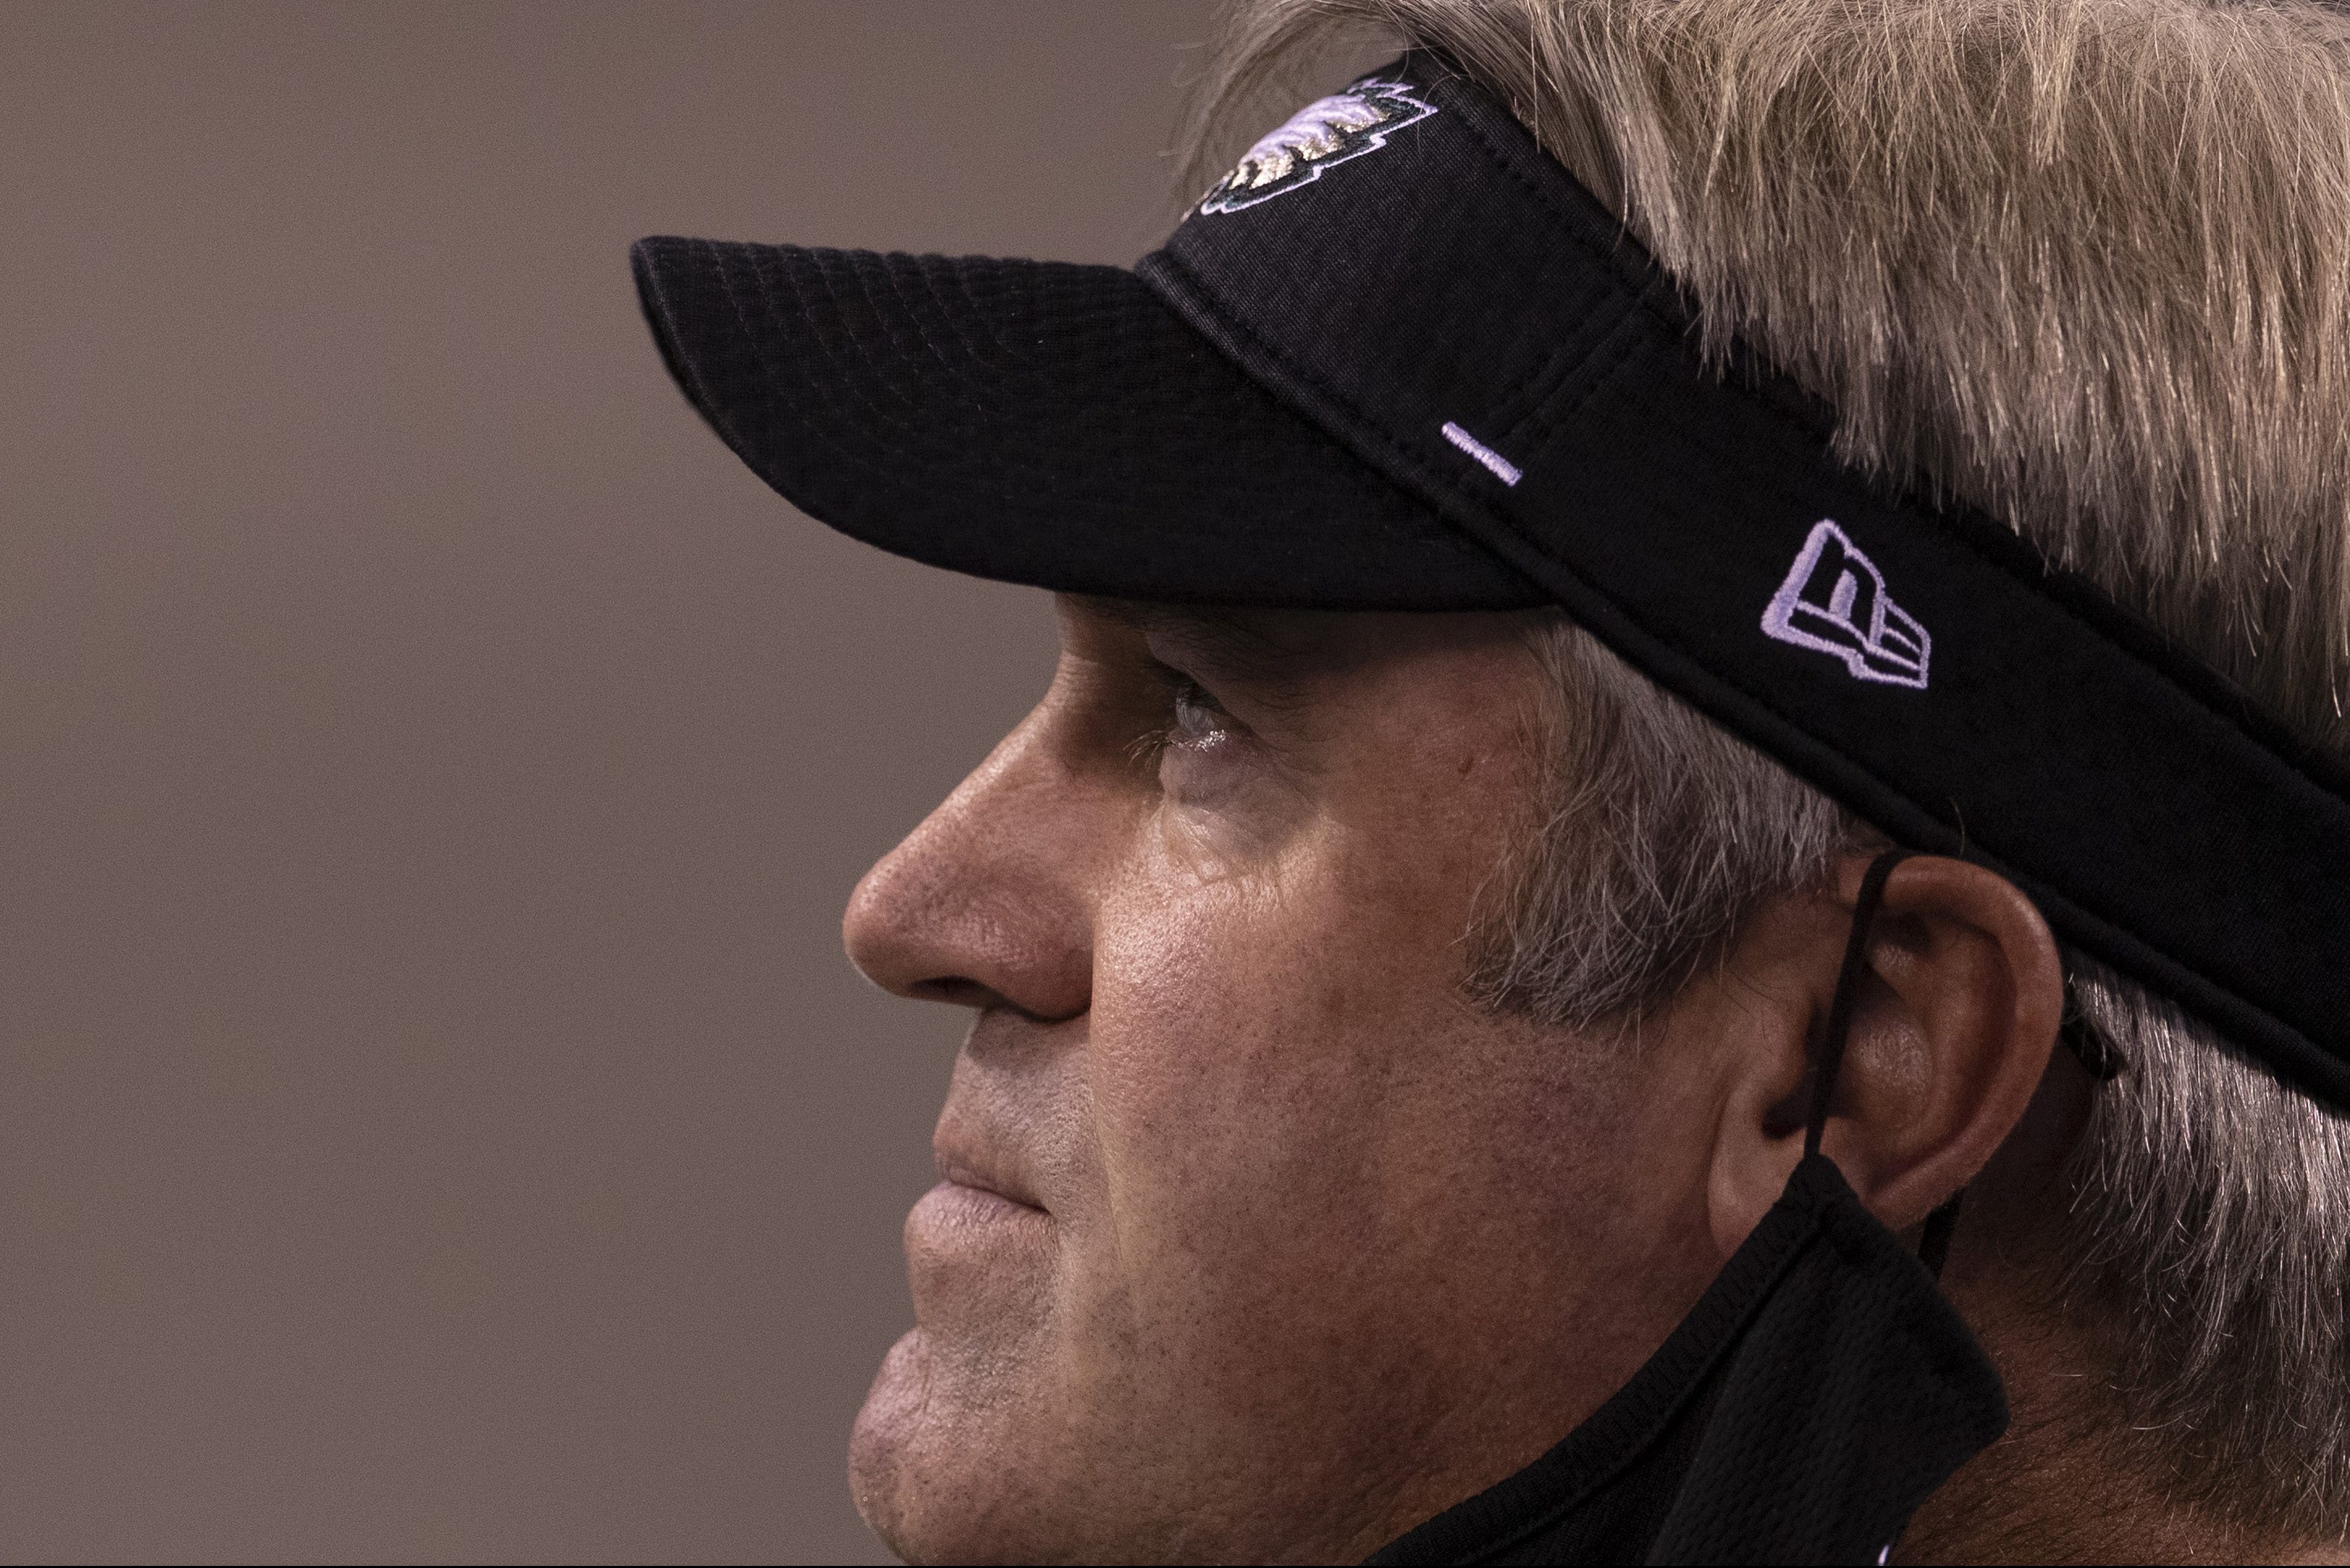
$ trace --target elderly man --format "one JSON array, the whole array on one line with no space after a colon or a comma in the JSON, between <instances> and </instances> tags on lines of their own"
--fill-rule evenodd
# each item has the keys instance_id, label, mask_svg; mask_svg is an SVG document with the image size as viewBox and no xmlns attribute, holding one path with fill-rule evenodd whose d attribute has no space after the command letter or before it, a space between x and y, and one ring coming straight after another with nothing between
<instances>
[{"instance_id":1,"label":"elderly man","mask_svg":"<svg viewBox=\"0 0 2350 1568\"><path fill-rule=\"evenodd\" d=\"M888 550L1057 593L1063 660L1037 710L856 892L849 952L879 984L974 1012L935 1140L941 1180L907 1221L916 1325L887 1357L856 1429L851 1476L865 1515L908 1558L1541 1561L2202 1559L2338 1553L2350 1516L2345 1250L2350 1243L2350 16L2316 0L1258 0L1234 12L1202 120L1215 136L1289 70L1388 28L1405 53L1258 140L1136 270L653 240L637 249L638 283L669 367L722 437L804 511Z\"/></svg>"}]
</instances>

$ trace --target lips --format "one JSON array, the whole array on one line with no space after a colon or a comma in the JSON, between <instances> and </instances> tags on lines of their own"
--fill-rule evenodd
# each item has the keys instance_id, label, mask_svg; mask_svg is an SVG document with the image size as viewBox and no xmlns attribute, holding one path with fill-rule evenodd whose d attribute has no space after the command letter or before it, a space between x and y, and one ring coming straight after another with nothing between
<instances>
[{"instance_id":1,"label":"lips","mask_svg":"<svg viewBox=\"0 0 2350 1568\"><path fill-rule=\"evenodd\" d=\"M949 1210L974 1218L992 1212L1002 1220L1038 1220L1051 1213L1046 1196L1068 1196L1056 1183L1059 1164L1051 1152L1065 1140L1066 1117L1055 1113L1072 1098L1073 1054L1041 1038L1035 1024L1005 1008L990 1008L975 1020L955 1063L951 1084L931 1138L935 1168L943 1180L933 1197Z\"/></svg>"},{"instance_id":2,"label":"lips","mask_svg":"<svg viewBox=\"0 0 2350 1568\"><path fill-rule=\"evenodd\" d=\"M1019 1208L1041 1213L1045 1211L1029 1187L997 1160L988 1159L983 1153L950 1143L942 1137L934 1146L934 1164L944 1184L991 1196Z\"/></svg>"}]
</instances>

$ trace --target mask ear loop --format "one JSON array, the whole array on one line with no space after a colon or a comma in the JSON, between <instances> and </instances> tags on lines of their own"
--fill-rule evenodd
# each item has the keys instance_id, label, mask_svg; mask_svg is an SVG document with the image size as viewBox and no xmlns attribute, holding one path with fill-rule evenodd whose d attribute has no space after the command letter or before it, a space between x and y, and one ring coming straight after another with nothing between
<instances>
[{"instance_id":1,"label":"mask ear loop","mask_svg":"<svg viewBox=\"0 0 2350 1568\"><path fill-rule=\"evenodd\" d=\"M1877 857L1866 868L1856 902L1848 940L1825 1032L1814 1060L1812 1101L1807 1117L1804 1152L1806 1158L1818 1155L1833 1094L1845 1054L1858 984L1866 971L1871 931L1889 874L1909 853L1893 848Z\"/></svg>"},{"instance_id":2,"label":"mask ear loop","mask_svg":"<svg viewBox=\"0 0 2350 1568\"><path fill-rule=\"evenodd\" d=\"M1917 1255L1919 1262L1938 1282L1945 1263L1965 1192L1962 1187L1929 1214L1925 1223Z\"/></svg>"},{"instance_id":3,"label":"mask ear loop","mask_svg":"<svg viewBox=\"0 0 2350 1568\"><path fill-rule=\"evenodd\" d=\"M1813 1095L1805 1128L1804 1156L1818 1156L1837 1076L1845 1054L1859 982L1866 972L1871 931L1890 872L1909 854L1898 848L1880 854L1867 867L1856 898L1850 933L1825 1028L1814 1062ZM1963 1187L1927 1218L1919 1243L1918 1261L1938 1282L1948 1253L1964 1193Z\"/></svg>"}]
</instances>

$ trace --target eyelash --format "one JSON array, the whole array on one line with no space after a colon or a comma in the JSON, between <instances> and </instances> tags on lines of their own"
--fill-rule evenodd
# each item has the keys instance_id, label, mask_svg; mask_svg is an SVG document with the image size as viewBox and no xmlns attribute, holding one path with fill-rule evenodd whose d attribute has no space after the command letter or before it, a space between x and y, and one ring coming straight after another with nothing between
<instances>
[{"instance_id":1,"label":"eyelash","mask_svg":"<svg viewBox=\"0 0 2350 1568\"><path fill-rule=\"evenodd\" d=\"M1194 679L1171 667L1159 666L1152 672L1166 691L1169 722L1154 728L1139 738L1133 748L1137 762L1155 768L1169 747L1187 742L1195 743L1231 727L1231 715L1222 703ZM1187 711L1209 721L1205 728L1191 730L1185 722Z\"/></svg>"}]
</instances>

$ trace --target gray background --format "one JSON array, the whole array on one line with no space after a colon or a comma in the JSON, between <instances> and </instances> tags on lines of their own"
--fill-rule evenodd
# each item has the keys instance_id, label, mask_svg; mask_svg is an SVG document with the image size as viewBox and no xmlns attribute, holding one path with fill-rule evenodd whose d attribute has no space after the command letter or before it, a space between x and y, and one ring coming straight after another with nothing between
<instances>
[{"instance_id":1,"label":"gray background","mask_svg":"<svg viewBox=\"0 0 2350 1568\"><path fill-rule=\"evenodd\" d=\"M706 433L666 382L636 315L624 249L647 232L1127 262L1152 244L1175 206L1162 152L1209 17L1197 3L845 4L751 6L9 6L0 10L0 1553L9 1558L877 1558L841 1479L847 1427L881 1350L910 1321L897 1245L962 1018L868 991L837 951L846 891L1034 700L1051 664L1044 597L935 574L845 543L788 512Z\"/></svg>"}]
</instances>

